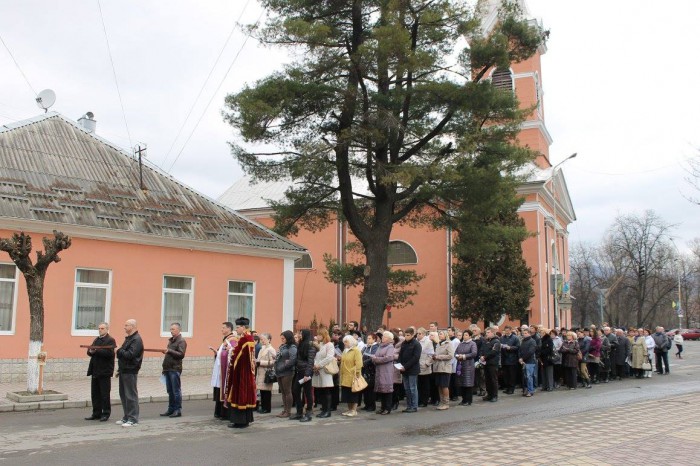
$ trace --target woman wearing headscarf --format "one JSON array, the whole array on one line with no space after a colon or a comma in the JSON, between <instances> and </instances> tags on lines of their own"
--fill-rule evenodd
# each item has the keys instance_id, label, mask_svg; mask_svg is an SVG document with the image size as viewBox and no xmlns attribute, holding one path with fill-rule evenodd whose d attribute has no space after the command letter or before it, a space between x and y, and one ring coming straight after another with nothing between
<instances>
[{"instance_id":1,"label":"woman wearing headscarf","mask_svg":"<svg viewBox=\"0 0 700 466\"><path fill-rule=\"evenodd\" d=\"M317 340L314 344L317 350L314 358L312 384L314 391L315 398L321 402L321 413L316 415L317 418L327 418L331 416L331 404L332 390L334 385L333 380L333 374L329 374L326 369L328 365L332 363L335 358L334 346L328 333L327 329L323 328L318 331Z\"/></svg>"},{"instance_id":2,"label":"woman wearing headscarf","mask_svg":"<svg viewBox=\"0 0 700 466\"><path fill-rule=\"evenodd\" d=\"M360 376L363 366L362 355L357 346L357 341L352 335L346 335L343 339L344 347L340 367L340 382L342 399L348 404L348 410L342 413L342 415L352 417L357 416L358 393L352 392L352 385L355 378Z\"/></svg>"},{"instance_id":3,"label":"woman wearing headscarf","mask_svg":"<svg viewBox=\"0 0 700 466\"><path fill-rule=\"evenodd\" d=\"M271 412L271 392L273 387L273 383L265 383L265 375L267 371L273 368L276 358L276 351L271 344L271 335L268 333L261 333L260 338L261 348L255 361L257 366L256 379L256 384L257 388L260 392L260 404L258 412L262 414L266 414Z\"/></svg>"},{"instance_id":4,"label":"woman wearing headscarf","mask_svg":"<svg viewBox=\"0 0 700 466\"><path fill-rule=\"evenodd\" d=\"M566 333L566 338L559 350L562 355L562 365L564 369L565 380L567 385L570 390L576 390L577 369L579 365L579 357L580 351L576 333L570 331Z\"/></svg>"},{"instance_id":5,"label":"woman wearing headscarf","mask_svg":"<svg viewBox=\"0 0 700 466\"><path fill-rule=\"evenodd\" d=\"M282 395L283 407L283 411L276 416L281 418L289 417L291 413L292 403L292 383L296 366L297 354L297 348L293 332L288 329L281 334L282 344L279 348L277 359L275 363L275 370L280 391Z\"/></svg>"},{"instance_id":6,"label":"woman wearing headscarf","mask_svg":"<svg viewBox=\"0 0 700 466\"><path fill-rule=\"evenodd\" d=\"M472 339L472 330L465 330L462 336L462 340L455 350L455 357L457 361L456 371L457 379L457 386L460 387L462 399L460 406L468 406L472 405L473 391L476 376L474 363L478 356L478 351L476 343Z\"/></svg>"},{"instance_id":7,"label":"woman wearing headscarf","mask_svg":"<svg viewBox=\"0 0 700 466\"><path fill-rule=\"evenodd\" d=\"M381 409L376 412L381 415L386 415L390 414L392 407L392 398L394 387L394 335L388 331L382 332L381 343L373 356L371 356L372 362L375 368L375 373L374 390L381 404Z\"/></svg>"},{"instance_id":8,"label":"woman wearing headscarf","mask_svg":"<svg viewBox=\"0 0 700 466\"><path fill-rule=\"evenodd\" d=\"M312 380L314 362L316 350L312 343L311 331L308 329L303 329L300 334L300 340L298 346L297 357L295 369L296 369L292 384L292 388L296 403L296 414L289 417L290 420L299 420L303 422L310 421L313 408L313 400L311 378ZM304 405L306 402L306 411L304 414Z\"/></svg>"}]
</instances>

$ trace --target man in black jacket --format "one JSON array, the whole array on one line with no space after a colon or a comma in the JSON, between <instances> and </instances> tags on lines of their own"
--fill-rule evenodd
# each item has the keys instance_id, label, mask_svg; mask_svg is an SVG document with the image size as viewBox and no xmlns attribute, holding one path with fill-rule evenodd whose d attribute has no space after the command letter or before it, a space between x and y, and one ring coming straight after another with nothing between
<instances>
[{"instance_id":1,"label":"man in black jacket","mask_svg":"<svg viewBox=\"0 0 700 466\"><path fill-rule=\"evenodd\" d=\"M481 361L484 365L486 390L487 394L483 399L485 401L496 402L498 399L498 369L500 364L501 352L501 344L493 329L489 327L485 331L486 339L482 347L482 352Z\"/></svg>"},{"instance_id":2,"label":"man in black jacket","mask_svg":"<svg viewBox=\"0 0 700 466\"><path fill-rule=\"evenodd\" d=\"M515 387L518 371L518 354L520 343L518 338L513 334L511 326L504 326L504 334L500 339L502 355L501 360L503 369L504 389L505 387L504 393L513 395Z\"/></svg>"},{"instance_id":3,"label":"man in black jacket","mask_svg":"<svg viewBox=\"0 0 700 466\"><path fill-rule=\"evenodd\" d=\"M111 412L110 394L111 390L111 378L114 372L116 340L109 335L109 325L105 322L101 322L98 327L99 334L87 351L87 355L91 357L87 373L91 378L91 387L92 415L84 420L99 420L103 423L109 419Z\"/></svg>"},{"instance_id":4,"label":"man in black jacket","mask_svg":"<svg viewBox=\"0 0 700 466\"><path fill-rule=\"evenodd\" d=\"M184 360L187 344L181 333L181 324L178 322L173 322L170 327L171 337L168 341L167 347L163 352L165 356L162 365L162 372L165 377L166 383L166 387L169 398L168 410L160 416L176 417L180 417L182 406L181 384L182 360Z\"/></svg>"},{"instance_id":5,"label":"man in black jacket","mask_svg":"<svg viewBox=\"0 0 700 466\"><path fill-rule=\"evenodd\" d=\"M418 402L417 379L420 369L419 363L422 350L421 344L415 339L415 328L409 327L404 332L405 339L400 349L398 361L403 367L400 370L403 377L403 382L407 404L407 408L402 411L406 413L413 413L417 412Z\"/></svg>"},{"instance_id":6,"label":"man in black jacket","mask_svg":"<svg viewBox=\"0 0 700 466\"><path fill-rule=\"evenodd\" d=\"M137 376L142 364L144 348L142 340L137 329L137 322L133 319L128 319L125 324L125 331L127 335L121 347L117 351L119 383L119 393L124 413L123 418L116 423L126 427L138 425L139 413L137 382Z\"/></svg>"}]
</instances>

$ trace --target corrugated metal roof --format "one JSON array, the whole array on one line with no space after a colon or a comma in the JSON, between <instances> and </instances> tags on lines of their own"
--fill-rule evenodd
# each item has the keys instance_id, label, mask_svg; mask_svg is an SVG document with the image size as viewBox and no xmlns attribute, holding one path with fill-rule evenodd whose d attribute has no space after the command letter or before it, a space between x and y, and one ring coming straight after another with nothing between
<instances>
[{"instance_id":1,"label":"corrugated metal roof","mask_svg":"<svg viewBox=\"0 0 700 466\"><path fill-rule=\"evenodd\" d=\"M184 185L161 171L149 166L143 167L143 181L146 191L139 189L138 163L134 158L106 140L81 128L77 123L54 111L22 121L0 127L0 217L47 221L62 224L102 228L155 235L165 237L289 251L303 251L303 248Z\"/></svg>"}]
</instances>

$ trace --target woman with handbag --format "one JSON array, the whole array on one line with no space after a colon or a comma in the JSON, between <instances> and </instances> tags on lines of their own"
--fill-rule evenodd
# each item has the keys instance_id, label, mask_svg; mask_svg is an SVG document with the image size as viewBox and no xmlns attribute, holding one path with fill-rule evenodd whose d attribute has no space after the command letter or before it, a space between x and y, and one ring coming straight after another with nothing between
<instances>
[{"instance_id":1,"label":"woman with handbag","mask_svg":"<svg viewBox=\"0 0 700 466\"><path fill-rule=\"evenodd\" d=\"M461 390L461 394L462 398L460 406L471 406L473 397L473 390L476 380L475 360L478 358L478 351L476 343L472 339L472 330L465 330L462 336L462 340L455 350L455 357L457 361L456 373L457 377L457 385Z\"/></svg>"},{"instance_id":2,"label":"woman with handbag","mask_svg":"<svg viewBox=\"0 0 700 466\"><path fill-rule=\"evenodd\" d=\"M576 339L576 333L570 331L566 333L566 338L559 350L562 355L562 365L564 369L565 380L569 390L576 390L577 368L578 368L581 355L578 342Z\"/></svg>"},{"instance_id":3,"label":"woman with handbag","mask_svg":"<svg viewBox=\"0 0 700 466\"><path fill-rule=\"evenodd\" d=\"M331 400L333 385L333 375L338 373L338 366L335 357L334 345L330 337L327 329L323 328L317 332L317 340L314 344L317 349L314 360L313 369L312 384L315 399L321 403L321 412L315 416L318 418L326 418L331 417Z\"/></svg>"},{"instance_id":4,"label":"woman with handbag","mask_svg":"<svg viewBox=\"0 0 700 466\"><path fill-rule=\"evenodd\" d=\"M272 374L274 374L274 365L277 354L275 349L271 344L271 335L268 333L260 333L259 340L261 344L261 348L257 358L255 360L257 368L256 373L256 384L257 388L260 392L260 405L257 411L262 414L266 414L271 412L271 393L273 386Z\"/></svg>"},{"instance_id":5,"label":"woman with handbag","mask_svg":"<svg viewBox=\"0 0 700 466\"><path fill-rule=\"evenodd\" d=\"M342 415L352 417L357 416L358 393L367 386L361 375L363 364L362 355L357 346L357 341L352 335L347 335L343 338L344 348L341 359L340 372L340 383L342 400L348 404L348 411L342 413Z\"/></svg>"}]
</instances>

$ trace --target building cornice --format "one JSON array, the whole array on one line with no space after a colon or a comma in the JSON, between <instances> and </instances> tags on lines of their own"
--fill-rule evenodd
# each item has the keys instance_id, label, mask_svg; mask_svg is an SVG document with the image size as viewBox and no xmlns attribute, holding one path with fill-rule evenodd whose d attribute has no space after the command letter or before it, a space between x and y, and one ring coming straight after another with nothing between
<instances>
[{"instance_id":1,"label":"building cornice","mask_svg":"<svg viewBox=\"0 0 700 466\"><path fill-rule=\"evenodd\" d=\"M528 120L521 124L521 129L538 129L545 139L550 146L553 142L553 140L550 134L545 125L543 120L539 119L535 120Z\"/></svg>"}]
</instances>

